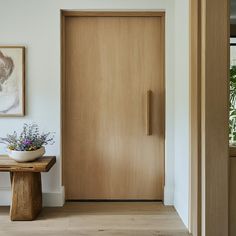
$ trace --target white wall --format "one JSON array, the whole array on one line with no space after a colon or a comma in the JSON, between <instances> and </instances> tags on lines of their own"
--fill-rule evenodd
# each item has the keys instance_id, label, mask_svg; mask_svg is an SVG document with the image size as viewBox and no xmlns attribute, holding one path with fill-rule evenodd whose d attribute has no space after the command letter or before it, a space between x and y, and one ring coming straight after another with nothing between
<instances>
[{"instance_id":1,"label":"white wall","mask_svg":"<svg viewBox=\"0 0 236 236\"><path fill-rule=\"evenodd\" d=\"M165 204L176 204L176 208L187 226L188 223L186 214L188 194L188 150L188 95L187 66L188 56L186 52L188 41L186 25L188 21L186 0L49 0L7 0L0 0L0 45L23 45L27 47L26 56L26 109L27 115L22 118L0 118L0 136L4 136L9 132L15 130L19 130L24 122L37 122L43 130L56 132L56 145L47 147L47 154L57 155L57 165L48 173L43 174L43 188L45 205L60 205L63 201L63 189L61 186L61 168L60 127L61 123L60 118L60 9L90 9L97 10L101 9L126 10L166 10L166 153ZM0 173L0 204L7 204L10 202L9 193L9 178L8 174ZM0 153L4 153L3 146L0 146ZM175 171L175 162L177 167ZM184 170L180 173L180 169Z\"/></svg>"},{"instance_id":2,"label":"white wall","mask_svg":"<svg viewBox=\"0 0 236 236\"><path fill-rule=\"evenodd\" d=\"M175 185L174 204L176 209L182 218L185 224L188 225L189 209L189 155L190 151L189 146L190 145L189 138L189 121L190 123L189 116L190 113L189 108L189 39L189 19L189 10L188 6L190 1L186 0L179 0L175 7L175 77L175 104L175 125L174 123L175 129L174 133L175 135L175 172L174 181Z\"/></svg>"}]
</instances>

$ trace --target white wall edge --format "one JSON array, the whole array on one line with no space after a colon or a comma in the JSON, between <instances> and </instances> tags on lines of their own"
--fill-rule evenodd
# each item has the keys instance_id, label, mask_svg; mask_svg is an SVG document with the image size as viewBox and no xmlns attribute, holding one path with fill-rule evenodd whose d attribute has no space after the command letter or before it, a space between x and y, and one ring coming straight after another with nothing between
<instances>
[{"instance_id":1,"label":"white wall edge","mask_svg":"<svg viewBox=\"0 0 236 236\"><path fill-rule=\"evenodd\" d=\"M169 206L167 205L172 206L174 205L174 187L165 186L164 189L164 205Z\"/></svg>"},{"instance_id":2,"label":"white wall edge","mask_svg":"<svg viewBox=\"0 0 236 236\"><path fill-rule=\"evenodd\" d=\"M64 185L63 187L62 185L60 191L56 192L47 192L43 193L43 206L46 207L61 207L64 205L65 201ZM11 203L11 188L9 187L0 187L0 206L9 206Z\"/></svg>"}]
</instances>

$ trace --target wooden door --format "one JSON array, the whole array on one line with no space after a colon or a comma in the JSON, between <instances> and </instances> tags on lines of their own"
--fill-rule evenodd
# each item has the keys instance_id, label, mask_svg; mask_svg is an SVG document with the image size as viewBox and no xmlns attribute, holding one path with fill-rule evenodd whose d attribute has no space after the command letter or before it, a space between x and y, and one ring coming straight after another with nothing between
<instances>
[{"instance_id":1,"label":"wooden door","mask_svg":"<svg viewBox=\"0 0 236 236\"><path fill-rule=\"evenodd\" d=\"M64 64L65 76L64 80L63 121L63 137L64 179L66 194L66 199L110 199L129 200L134 199L159 200L163 199L164 165L164 60L164 15L154 16L66 16L64 23ZM149 128L150 134L147 134Z\"/></svg>"}]
</instances>

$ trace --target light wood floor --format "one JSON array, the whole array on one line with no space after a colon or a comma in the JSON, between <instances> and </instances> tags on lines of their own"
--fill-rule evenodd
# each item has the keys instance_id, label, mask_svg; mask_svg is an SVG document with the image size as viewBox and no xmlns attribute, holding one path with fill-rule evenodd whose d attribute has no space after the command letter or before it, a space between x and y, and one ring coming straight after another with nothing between
<instances>
[{"instance_id":1,"label":"light wood floor","mask_svg":"<svg viewBox=\"0 0 236 236\"><path fill-rule=\"evenodd\" d=\"M66 205L61 208L44 208L40 216L36 221L28 222L11 222L9 219L9 207L0 207L0 236L73 236L117 236L121 235L126 236L185 236L189 235L184 225L173 207L164 207L161 203L141 202L143 203L131 202L127 203L121 202L101 202L97 203L91 202L85 202L79 203L72 202L64 204Z\"/></svg>"}]
</instances>

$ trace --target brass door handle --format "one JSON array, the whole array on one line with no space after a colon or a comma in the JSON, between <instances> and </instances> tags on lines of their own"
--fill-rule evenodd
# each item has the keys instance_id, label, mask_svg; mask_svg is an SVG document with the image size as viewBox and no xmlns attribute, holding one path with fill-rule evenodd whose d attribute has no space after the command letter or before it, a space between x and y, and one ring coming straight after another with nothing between
<instances>
[{"instance_id":1,"label":"brass door handle","mask_svg":"<svg viewBox=\"0 0 236 236\"><path fill-rule=\"evenodd\" d=\"M150 90L148 90L146 94L146 134L149 135L147 136L152 135L152 124L151 126L152 120L151 118L152 114L151 110L152 102L152 91Z\"/></svg>"}]
</instances>

